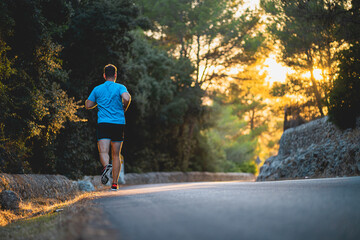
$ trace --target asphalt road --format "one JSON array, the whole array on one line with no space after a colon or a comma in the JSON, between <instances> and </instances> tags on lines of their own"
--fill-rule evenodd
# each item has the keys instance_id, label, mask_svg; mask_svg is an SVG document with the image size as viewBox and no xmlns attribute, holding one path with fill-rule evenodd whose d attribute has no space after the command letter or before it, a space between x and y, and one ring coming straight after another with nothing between
<instances>
[{"instance_id":1,"label":"asphalt road","mask_svg":"<svg viewBox=\"0 0 360 240\"><path fill-rule=\"evenodd\" d=\"M112 224L111 231L115 232L118 239L137 239L172 240L179 239L183 240L192 239L200 240L221 239L259 239L264 240L268 239L285 240L297 239L301 240L322 239L331 240L360 239L360 177L352 177L350 178L316 179L270 182L217 182L166 184L142 185L122 188L117 192L96 200L106 217Z\"/></svg>"}]
</instances>

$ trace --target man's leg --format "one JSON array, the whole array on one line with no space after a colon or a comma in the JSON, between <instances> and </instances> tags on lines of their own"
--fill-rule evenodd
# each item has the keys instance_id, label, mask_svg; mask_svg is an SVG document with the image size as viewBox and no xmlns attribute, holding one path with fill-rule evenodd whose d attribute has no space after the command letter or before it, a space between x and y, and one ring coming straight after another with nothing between
<instances>
[{"instance_id":1,"label":"man's leg","mask_svg":"<svg viewBox=\"0 0 360 240\"><path fill-rule=\"evenodd\" d=\"M110 144L111 140L109 139L102 139L98 141L98 147L100 159L102 166L104 167L109 164L110 157L109 156Z\"/></svg>"},{"instance_id":2,"label":"man's leg","mask_svg":"<svg viewBox=\"0 0 360 240\"><path fill-rule=\"evenodd\" d=\"M112 160L113 169L112 167L113 181L113 183L118 183L119 176L121 167L120 156L121 151L123 142L111 142Z\"/></svg>"}]
</instances>

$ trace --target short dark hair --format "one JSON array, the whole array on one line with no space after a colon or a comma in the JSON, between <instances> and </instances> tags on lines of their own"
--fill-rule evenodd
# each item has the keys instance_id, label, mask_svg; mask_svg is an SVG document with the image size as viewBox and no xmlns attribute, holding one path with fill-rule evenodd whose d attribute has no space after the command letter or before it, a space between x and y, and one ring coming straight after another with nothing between
<instances>
[{"instance_id":1,"label":"short dark hair","mask_svg":"<svg viewBox=\"0 0 360 240\"><path fill-rule=\"evenodd\" d=\"M114 78L116 73L117 73L117 69L114 65L110 64L109 64L105 66L104 69L104 73L106 78Z\"/></svg>"}]
</instances>

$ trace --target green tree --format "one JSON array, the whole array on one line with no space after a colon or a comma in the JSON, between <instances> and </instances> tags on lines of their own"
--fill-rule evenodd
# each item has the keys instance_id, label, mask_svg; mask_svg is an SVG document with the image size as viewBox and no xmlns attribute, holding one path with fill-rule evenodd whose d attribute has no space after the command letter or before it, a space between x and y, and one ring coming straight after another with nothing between
<instances>
[{"instance_id":1,"label":"green tree","mask_svg":"<svg viewBox=\"0 0 360 240\"><path fill-rule=\"evenodd\" d=\"M359 44L350 48L349 50L343 51L340 57L340 63L338 75L335 81L334 87L331 92L330 99L330 105L329 114L330 120L334 122L338 126L343 129L350 128L354 128L356 125L356 118L360 116L360 99L359 95L360 89L360 57L360 49Z\"/></svg>"},{"instance_id":2,"label":"green tree","mask_svg":"<svg viewBox=\"0 0 360 240\"><path fill-rule=\"evenodd\" d=\"M230 1L194 0L184 1L174 0L146 1L138 0L144 14L153 22L153 28L147 34L153 42L177 58L190 60L194 66L193 83L195 95L189 95L201 106L201 100L205 92L199 90L208 88L213 82L225 79L228 75L227 71L231 66L240 65L245 66L255 61L255 55L264 40L262 34L258 31L260 15L259 11L252 11L243 8L243 1ZM189 163L191 169L215 171L218 167L217 161L205 151L212 152L212 140L207 139L208 135L200 134L213 122L208 118L203 120L188 116L184 126L179 129L186 134L180 134L194 141L190 144L189 140L180 145L185 146L183 153L195 152ZM200 110L198 116L208 116L209 112L201 113L201 107L195 107L196 112ZM183 160L184 164L189 160ZM207 111L210 109L204 107Z\"/></svg>"},{"instance_id":3,"label":"green tree","mask_svg":"<svg viewBox=\"0 0 360 240\"><path fill-rule=\"evenodd\" d=\"M201 98L204 92L198 88L192 86L193 80L190 75L193 73L194 69L189 60L183 58L179 59L175 59L162 50L153 47L145 39L141 32L138 31L133 34L135 41L129 54L130 58L126 65L126 75L125 80L132 91L133 101L131 108L127 115L127 146L124 150L124 154L129 160L127 165L131 171L163 171L180 170L185 171L189 169L190 164L194 149L197 147L195 139L189 136L195 136L204 112L204 108L201 104Z\"/></svg>"},{"instance_id":4,"label":"green tree","mask_svg":"<svg viewBox=\"0 0 360 240\"><path fill-rule=\"evenodd\" d=\"M45 146L50 145L63 126L66 120L77 120L75 113L78 107L75 101L67 95L60 85L67 77L66 71L62 70L61 61L58 56L61 46L53 39L61 35L69 15L69 9L65 2L60 0L54 1L33 1L18 0L12 1L0 2L2 15L0 22L1 27L0 42L2 63L1 68L1 88L4 93L4 114L1 120L1 159L5 170L12 172L22 172L32 170L36 172L49 171L48 163L44 158L38 159L36 153ZM55 11L59 18L49 13L51 9ZM50 7L56 5L56 9Z\"/></svg>"},{"instance_id":5,"label":"green tree","mask_svg":"<svg viewBox=\"0 0 360 240\"><path fill-rule=\"evenodd\" d=\"M235 172L249 172L256 173L256 167L254 161L257 154L257 138L252 131L247 131L248 123L237 115L239 105L225 103L220 100L215 101L213 105L213 112L211 116L215 122L213 126L208 129L205 129L202 133L206 138L211 147L209 150L209 155L207 159L210 169L214 171Z\"/></svg>"},{"instance_id":6,"label":"green tree","mask_svg":"<svg viewBox=\"0 0 360 240\"><path fill-rule=\"evenodd\" d=\"M170 170L188 170L196 143L189 135L196 135L204 109L201 105L201 98L204 92L198 87L192 86L193 82L191 75L194 69L188 59L184 58L175 59L162 50L147 42L140 29L135 30L139 26L145 28L147 24L145 19L140 16L136 6L130 1L103 1L84 1L73 5L73 15L68 29L64 34L62 56L66 69L72 69L69 73L69 79L66 83L68 93L77 98L84 100L95 86L103 82L102 73L103 66L110 62L118 66L118 82L125 84L128 88L133 99L132 104L126 116L127 120L126 139L123 151L127 171L134 172ZM78 115L89 120L85 123L68 123L56 140L56 164L58 172L74 177L83 173L96 174L96 170L99 166L95 142L96 116L94 111L87 111L80 110Z\"/></svg>"},{"instance_id":7,"label":"green tree","mask_svg":"<svg viewBox=\"0 0 360 240\"><path fill-rule=\"evenodd\" d=\"M60 40L63 49L60 55L63 62L63 66L68 72L68 80L63 83L69 95L80 101L82 105L92 90L95 86L101 84L104 80L102 76L103 68L106 64L112 63L118 67L118 81L127 85L126 80L124 83L125 71L125 66L131 47L133 40L130 31L136 28L140 25L145 27L146 23L139 15L138 9L131 0L89 0L85 1L71 1L72 10L69 22ZM74 178L80 177L84 174L98 174L101 168L98 158L96 143L96 111L86 111L83 107L77 112L80 117L88 120L85 122L67 122L65 128L61 132L54 143L53 165L58 173ZM132 90L129 88L131 95Z\"/></svg>"},{"instance_id":8,"label":"green tree","mask_svg":"<svg viewBox=\"0 0 360 240\"><path fill-rule=\"evenodd\" d=\"M133 97L133 103L127 114L128 122L124 152L127 170L134 172L172 170L202 170L215 171L220 163L207 161L211 142L201 133L213 123L209 119L209 108L201 103L206 92L200 87L203 83L222 76L214 71L206 73L206 68L227 63L225 57L234 62L249 62L262 37L253 36L259 16L249 14L230 19L238 9L227 2L205 1L177 2L188 20L177 28L168 28L173 16L165 14L162 25L151 19L158 29L152 31L166 35L167 43L160 39L153 38L148 41L139 27L146 30L150 23L140 13L138 7L130 0L32 0L15 0L11 1L0 1L0 108L0 171L12 172L59 173L76 179L85 174L97 174L100 166L95 142L96 116L95 111L83 111L82 103L94 87L103 82L102 71L104 65L112 63L118 66L118 81L125 84ZM226 154L232 159L240 159L235 145ZM233 169L241 165L231 164L225 169ZM236 54L235 49L241 49L241 54ZM240 36L236 29L242 29ZM225 26L233 31L228 33Z\"/></svg>"},{"instance_id":9,"label":"green tree","mask_svg":"<svg viewBox=\"0 0 360 240\"><path fill-rule=\"evenodd\" d=\"M310 83L302 85L308 85L311 90L310 93L314 96L314 100L320 116L324 116L328 105L329 95L329 91L332 87L336 67L338 63L336 57L339 50L344 45L344 41L339 41L336 34L340 27L338 23L339 16L346 12L348 1L312 0L313 1L301 0L292 1L280 0L263 0L261 3L266 12L271 15L271 23L267 29L279 40L282 47L282 60L289 66L293 67L298 73L309 72L309 76ZM321 69L323 78L320 82L315 79L314 72L316 68Z\"/></svg>"},{"instance_id":10,"label":"green tree","mask_svg":"<svg viewBox=\"0 0 360 240\"><path fill-rule=\"evenodd\" d=\"M193 63L195 67L195 84L201 86L205 83L210 84L212 81L222 79L227 75L227 67L237 64L245 65L254 59L254 55L260 46L264 39L260 31L257 31L260 17L258 11L253 11L242 9L242 1L192 0L183 1L177 0L163 0L159 1L155 0L148 1L142 0L138 0L143 12L153 23L152 33L154 38L159 39L160 44L168 50L174 55L190 59Z\"/></svg>"},{"instance_id":11,"label":"green tree","mask_svg":"<svg viewBox=\"0 0 360 240\"><path fill-rule=\"evenodd\" d=\"M360 17L359 13L360 5L359 1L351 1L351 8L343 14L341 16L339 23L341 26L338 33L338 38L344 40L349 43L350 47L349 49L342 51L339 57L340 64L337 76L334 81L334 86L330 94L329 116L331 121L341 128L344 129L356 126L356 118L360 116L360 99L359 95L360 89L360 48L359 44L360 30Z\"/></svg>"}]
</instances>

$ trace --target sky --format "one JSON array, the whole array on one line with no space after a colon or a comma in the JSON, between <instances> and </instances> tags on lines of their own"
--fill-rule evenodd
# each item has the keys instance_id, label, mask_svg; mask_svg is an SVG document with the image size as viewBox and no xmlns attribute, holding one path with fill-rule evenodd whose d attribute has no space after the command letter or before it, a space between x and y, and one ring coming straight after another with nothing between
<instances>
[{"instance_id":1,"label":"sky","mask_svg":"<svg viewBox=\"0 0 360 240\"><path fill-rule=\"evenodd\" d=\"M260 0L244 0L244 6L247 7L249 6L252 10L253 9L257 6L259 6L260 2Z\"/></svg>"},{"instance_id":2,"label":"sky","mask_svg":"<svg viewBox=\"0 0 360 240\"><path fill-rule=\"evenodd\" d=\"M274 82L276 82L285 83L287 74L292 72L292 70L277 61L277 57L276 53L271 53L267 59L265 60L264 65L261 70L261 74L263 71L267 72L267 76L265 80L271 87ZM260 0L244 0L244 7L246 8L250 7L249 8L253 10L260 5Z\"/></svg>"}]
</instances>

